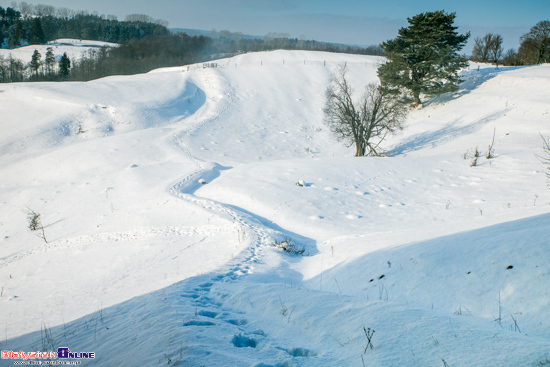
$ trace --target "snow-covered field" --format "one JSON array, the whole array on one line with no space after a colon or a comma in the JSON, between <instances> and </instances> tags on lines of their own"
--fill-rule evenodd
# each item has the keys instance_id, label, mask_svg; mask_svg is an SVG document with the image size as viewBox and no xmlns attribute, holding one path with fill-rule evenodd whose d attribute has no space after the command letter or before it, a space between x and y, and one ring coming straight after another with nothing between
<instances>
[{"instance_id":1,"label":"snow-covered field","mask_svg":"<svg viewBox=\"0 0 550 367\"><path fill-rule=\"evenodd\" d=\"M82 365L119 366L550 366L550 192L539 156L543 155L541 135L550 136L550 65L512 69L473 65L463 73L467 80L458 92L427 101L423 109L410 111L405 132L386 141L387 158L353 158L354 150L337 143L323 124L324 92L337 65L345 61L358 96L365 84L376 79L377 57L309 52L278 51L243 55L218 61L218 68L202 68L203 64L158 70L143 75L111 77L85 83L0 84L0 351L51 351L67 346L72 352L95 352L95 359L82 361ZM41 214L47 243L27 228L27 207ZM304 255L289 255L271 245L286 238L305 248ZM494 159L484 158L495 131ZM476 146L483 153L475 167L470 166ZM12 359L0 359L0 365L13 365Z\"/></svg>"},{"instance_id":2,"label":"snow-covered field","mask_svg":"<svg viewBox=\"0 0 550 367\"><path fill-rule=\"evenodd\" d=\"M4 49L0 48L0 56L7 58L11 56L24 62L27 63L31 61L34 51L37 50L41 55L41 59L43 62L48 49L51 47L56 58L58 61L65 52L71 60L75 60L81 58L88 50L95 49L102 47L117 47L118 45L113 43L87 40L63 39L59 39L50 42L44 45L26 45L26 46L14 49Z\"/></svg>"}]
</instances>

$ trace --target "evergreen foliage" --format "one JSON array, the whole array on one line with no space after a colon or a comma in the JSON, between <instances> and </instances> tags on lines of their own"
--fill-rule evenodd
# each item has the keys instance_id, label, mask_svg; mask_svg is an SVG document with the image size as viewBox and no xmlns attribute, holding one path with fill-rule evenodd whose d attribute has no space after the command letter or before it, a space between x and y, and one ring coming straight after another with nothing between
<instances>
[{"instance_id":1,"label":"evergreen foliage","mask_svg":"<svg viewBox=\"0 0 550 367\"><path fill-rule=\"evenodd\" d=\"M168 30L164 25L155 23L138 21L118 21L114 19L88 14L84 12L68 12L58 11L59 16L54 16L55 10L36 6L32 14L24 14L9 7L5 9L0 6L0 33L2 37L8 39L8 48L15 48L20 46L23 40L31 44L43 44L49 41L62 38L83 39L93 40L116 43L128 42L132 39L149 36L170 34Z\"/></svg>"},{"instance_id":2,"label":"evergreen foliage","mask_svg":"<svg viewBox=\"0 0 550 367\"><path fill-rule=\"evenodd\" d=\"M69 75L70 71L71 63L69 58L66 53L64 53L59 62L59 74L63 79L67 79Z\"/></svg>"},{"instance_id":3,"label":"evergreen foliage","mask_svg":"<svg viewBox=\"0 0 550 367\"><path fill-rule=\"evenodd\" d=\"M410 26L399 29L397 38L384 42L382 46L389 61L379 67L378 72L382 85L396 92L406 92L407 97L414 99L414 105L421 105L420 94L436 95L458 89L458 84L463 81L458 76L458 70L468 65L466 58L457 54L465 45L470 34L461 35L456 32L457 27L453 26L455 13L448 14L443 11L436 11L423 13L408 19Z\"/></svg>"},{"instance_id":4,"label":"evergreen foliage","mask_svg":"<svg viewBox=\"0 0 550 367\"><path fill-rule=\"evenodd\" d=\"M55 62L55 56L51 47L48 47L46 52L44 64L45 68L45 73L48 79L54 74L56 60Z\"/></svg>"},{"instance_id":5,"label":"evergreen foliage","mask_svg":"<svg viewBox=\"0 0 550 367\"><path fill-rule=\"evenodd\" d=\"M43 28L42 24L41 19L37 17L32 20L30 32L29 37L29 43L32 44L42 44L46 43L46 39Z\"/></svg>"},{"instance_id":6,"label":"evergreen foliage","mask_svg":"<svg viewBox=\"0 0 550 367\"><path fill-rule=\"evenodd\" d=\"M24 33L23 24L20 20L16 20L9 30L11 30L11 34L9 31L8 34L9 38L8 39L8 48L14 48L19 47L21 46L21 42Z\"/></svg>"},{"instance_id":7,"label":"evergreen foliage","mask_svg":"<svg viewBox=\"0 0 550 367\"><path fill-rule=\"evenodd\" d=\"M38 76L38 71L41 65L40 58L41 60L41 54L36 50L35 49L30 63L30 67L33 72L34 72L35 76Z\"/></svg>"}]
</instances>

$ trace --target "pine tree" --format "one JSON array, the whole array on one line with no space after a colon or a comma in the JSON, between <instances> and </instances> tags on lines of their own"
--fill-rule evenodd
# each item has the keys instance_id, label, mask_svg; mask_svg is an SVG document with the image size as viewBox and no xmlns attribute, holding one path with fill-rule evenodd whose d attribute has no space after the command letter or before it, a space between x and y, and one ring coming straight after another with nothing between
<instances>
[{"instance_id":1,"label":"pine tree","mask_svg":"<svg viewBox=\"0 0 550 367\"><path fill-rule=\"evenodd\" d=\"M40 58L41 60L41 54L35 49L30 63L30 67L33 72L34 72L36 77L38 77L38 71L41 65Z\"/></svg>"},{"instance_id":2,"label":"pine tree","mask_svg":"<svg viewBox=\"0 0 550 367\"><path fill-rule=\"evenodd\" d=\"M59 62L59 73L62 78L67 79L69 75L70 71L71 63L69 58L66 53L64 53Z\"/></svg>"},{"instance_id":3,"label":"pine tree","mask_svg":"<svg viewBox=\"0 0 550 367\"><path fill-rule=\"evenodd\" d=\"M458 89L458 84L463 81L458 76L458 70L468 65L467 60L458 53L465 45L470 34L460 35L453 25L455 13L448 14L443 11L436 11L423 13L407 19L410 26L399 29L397 38L385 42L381 45L387 55L388 62L379 67L378 72L382 85L396 92L402 89L406 89L414 101L414 106L421 105L420 94L436 95Z\"/></svg>"},{"instance_id":4,"label":"pine tree","mask_svg":"<svg viewBox=\"0 0 550 367\"><path fill-rule=\"evenodd\" d=\"M54 73L55 62L55 58L52 47L48 47L47 50L45 57L45 67L48 78L52 76Z\"/></svg>"}]
</instances>

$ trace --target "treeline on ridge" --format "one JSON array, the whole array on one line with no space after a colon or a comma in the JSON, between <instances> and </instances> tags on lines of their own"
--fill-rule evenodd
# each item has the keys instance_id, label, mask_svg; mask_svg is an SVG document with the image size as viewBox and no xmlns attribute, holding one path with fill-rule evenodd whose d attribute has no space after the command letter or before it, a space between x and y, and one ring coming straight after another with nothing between
<instances>
[{"instance_id":1,"label":"treeline on ridge","mask_svg":"<svg viewBox=\"0 0 550 367\"><path fill-rule=\"evenodd\" d=\"M82 58L75 62L68 79L75 80L90 80L110 75L124 75L148 72L156 68L178 66L213 60L248 52L276 50L277 49L359 53L375 55L380 55L384 52L377 47L363 48L336 45L313 41L302 41L295 39L281 38L247 39L240 38L196 36L191 37L185 33L151 36L140 39L134 39L115 48L104 48L88 51Z\"/></svg>"},{"instance_id":2,"label":"treeline on ridge","mask_svg":"<svg viewBox=\"0 0 550 367\"><path fill-rule=\"evenodd\" d=\"M365 48L293 38L281 33L271 33L262 38L245 37L240 33L233 33L228 31L212 32L211 36L191 36L185 33L172 34L166 27L167 23L161 20L155 20L145 15L135 14L126 17L126 21L118 21L115 17L74 11L64 8L57 9L46 5L35 6L22 2L18 7L23 11L0 7L0 39L4 47L13 48L26 44L45 44L50 41L62 38L82 39L118 43L119 47L105 47L88 50L80 59L70 60L65 57L52 63L51 55L44 60L37 50L28 64L11 56L7 57L0 56L0 82L45 81L66 80L85 81L112 75L124 75L148 72L156 68L175 66L208 61L247 52L264 51L279 49L324 51L376 55L383 55L383 51L378 45Z\"/></svg>"},{"instance_id":3,"label":"treeline on ridge","mask_svg":"<svg viewBox=\"0 0 550 367\"><path fill-rule=\"evenodd\" d=\"M495 64L498 68L499 63L508 66L533 65L550 62L550 20L545 21L540 21L527 32L520 37L520 45L518 50L512 48L504 51L503 46L503 37L499 34L488 33L481 37L474 38L474 44L472 52L471 60L475 61Z\"/></svg>"},{"instance_id":4,"label":"treeline on ridge","mask_svg":"<svg viewBox=\"0 0 550 367\"><path fill-rule=\"evenodd\" d=\"M102 16L85 12L77 12L66 9L60 12L50 6L48 11L42 11L43 15L31 14L26 14L9 7L5 9L0 6L0 39L4 47L11 48L19 47L26 43L33 44L44 44L55 39L66 38L92 40L116 43L128 42L132 39L139 39L147 36L164 35L170 33L165 25L141 20L119 21L113 16Z\"/></svg>"}]
</instances>

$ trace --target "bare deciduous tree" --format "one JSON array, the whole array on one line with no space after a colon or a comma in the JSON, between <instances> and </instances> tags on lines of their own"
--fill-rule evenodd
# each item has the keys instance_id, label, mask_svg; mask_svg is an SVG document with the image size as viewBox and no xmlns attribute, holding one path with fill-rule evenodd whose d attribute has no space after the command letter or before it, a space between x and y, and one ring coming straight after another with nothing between
<instances>
[{"instance_id":1,"label":"bare deciduous tree","mask_svg":"<svg viewBox=\"0 0 550 367\"><path fill-rule=\"evenodd\" d=\"M326 104L324 110L326 123L339 140L344 142L349 146L355 144L356 148L355 156L363 156L380 155L380 145L388 134L393 134L402 129L404 118L406 114L406 107L400 102L396 96L374 83L367 85L365 92L357 104L352 100L353 90L346 78L347 67L343 63L333 75L331 84L326 90Z\"/></svg>"},{"instance_id":2,"label":"bare deciduous tree","mask_svg":"<svg viewBox=\"0 0 550 367\"><path fill-rule=\"evenodd\" d=\"M531 28L529 32L520 37L521 44L520 49L520 53L527 64L537 64L547 62L550 58L550 20L538 22L534 27Z\"/></svg>"},{"instance_id":3,"label":"bare deciduous tree","mask_svg":"<svg viewBox=\"0 0 550 367\"><path fill-rule=\"evenodd\" d=\"M496 65L496 68L498 68L498 61L502 58L503 52L502 44L503 42L502 36L498 34L494 34L496 35L493 35L492 39L489 45L489 60Z\"/></svg>"},{"instance_id":4,"label":"bare deciduous tree","mask_svg":"<svg viewBox=\"0 0 550 367\"><path fill-rule=\"evenodd\" d=\"M34 14L40 17L47 16L52 16L55 14L56 10L54 6L43 4L39 4L34 6Z\"/></svg>"},{"instance_id":5,"label":"bare deciduous tree","mask_svg":"<svg viewBox=\"0 0 550 367\"><path fill-rule=\"evenodd\" d=\"M502 36L498 34L488 33L482 38L476 37L474 41L474 46L472 50L472 58L477 61L484 62L490 62L496 64L498 69L498 61L502 58L503 54L502 44L503 42Z\"/></svg>"},{"instance_id":6,"label":"bare deciduous tree","mask_svg":"<svg viewBox=\"0 0 550 367\"><path fill-rule=\"evenodd\" d=\"M474 40L474 45L472 51L472 59L476 61L483 62L487 62L488 60L489 51L487 46L486 39L488 35L487 34L484 38L476 37Z\"/></svg>"},{"instance_id":7,"label":"bare deciduous tree","mask_svg":"<svg viewBox=\"0 0 550 367\"><path fill-rule=\"evenodd\" d=\"M511 66L517 66L520 62L517 51L513 48L511 48L506 51L503 57L503 61L504 65Z\"/></svg>"}]
</instances>

